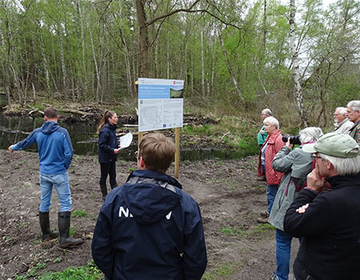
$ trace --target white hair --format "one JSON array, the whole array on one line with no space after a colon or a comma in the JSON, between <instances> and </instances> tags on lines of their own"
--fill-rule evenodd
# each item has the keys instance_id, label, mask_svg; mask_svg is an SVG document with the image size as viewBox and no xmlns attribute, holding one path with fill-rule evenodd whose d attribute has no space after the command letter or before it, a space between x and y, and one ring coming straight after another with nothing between
<instances>
[{"instance_id":1,"label":"white hair","mask_svg":"<svg viewBox=\"0 0 360 280\"><path fill-rule=\"evenodd\" d=\"M267 123L267 122L271 125L275 125L278 130L280 128L279 123L277 119L271 116L266 118L265 118L263 122L263 124Z\"/></svg>"},{"instance_id":2,"label":"white hair","mask_svg":"<svg viewBox=\"0 0 360 280\"><path fill-rule=\"evenodd\" d=\"M350 101L347 105L347 108L352 107L352 110L356 111L360 111L360 100L352 100L354 101Z\"/></svg>"},{"instance_id":3,"label":"white hair","mask_svg":"<svg viewBox=\"0 0 360 280\"><path fill-rule=\"evenodd\" d=\"M342 176L351 175L355 175L359 173L360 171L360 155L356 157L352 158L341 158L325 155L320 153L321 158L330 162L334 167L338 174Z\"/></svg>"},{"instance_id":4,"label":"white hair","mask_svg":"<svg viewBox=\"0 0 360 280\"><path fill-rule=\"evenodd\" d=\"M323 133L320 127L309 127L300 131L299 134L300 135L299 139L301 143L305 143L318 140L322 135L323 137Z\"/></svg>"},{"instance_id":5,"label":"white hair","mask_svg":"<svg viewBox=\"0 0 360 280\"><path fill-rule=\"evenodd\" d=\"M334 110L336 111L334 112L339 111L339 114L344 115L346 115L347 111L347 108L343 107L338 107Z\"/></svg>"},{"instance_id":6,"label":"white hair","mask_svg":"<svg viewBox=\"0 0 360 280\"><path fill-rule=\"evenodd\" d=\"M267 109L263 109L262 112L264 114L269 115L267 116L272 116L272 113L270 109L266 108Z\"/></svg>"}]
</instances>

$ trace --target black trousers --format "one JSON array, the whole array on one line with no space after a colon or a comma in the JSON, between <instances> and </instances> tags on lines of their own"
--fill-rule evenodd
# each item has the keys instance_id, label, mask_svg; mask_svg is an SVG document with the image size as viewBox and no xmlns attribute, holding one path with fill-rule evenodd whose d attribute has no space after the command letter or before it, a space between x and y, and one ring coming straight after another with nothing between
<instances>
[{"instance_id":1,"label":"black trousers","mask_svg":"<svg viewBox=\"0 0 360 280\"><path fill-rule=\"evenodd\" d=\"M100 163L101 174L100 181L100 186L105 186L107 177L109 174L110 180L110 186L113 188L117 186L116 175L116 162L114 161L115 162L105 163Z\"/></svg>"}]
</instances>

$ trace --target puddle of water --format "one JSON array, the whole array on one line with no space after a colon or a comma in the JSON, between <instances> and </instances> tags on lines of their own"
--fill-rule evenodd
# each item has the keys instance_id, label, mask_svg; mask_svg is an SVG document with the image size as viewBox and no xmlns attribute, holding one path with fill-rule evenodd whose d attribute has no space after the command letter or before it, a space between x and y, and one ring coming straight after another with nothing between
<instances>
[{"instance_id":1,"label":"puddle of water","mask_svg":"<svg viewBox=\"0 0 360 280\"><path fill-rule=\"evenodd\" d=\"M16 143L26 138L35 128L40 127L43 123L43 118L18 117L20 116L11 117L3 116L5 115L0 111L0 149L7 149L9 145ZM59 124L63 127L67 129L70 135L74 149L74 153L80 155L98 155L98 147L96 133L98 124L72 123L64 123L59 120ZM254 139L254 143L251 143L248 149L232 150L205 148L198 150L186 150L180 151L180 160L183 161L187 160L191 161L211 159L233 159L242 158L249 155L257 154L258 150L255 137ZM121 151L119 155L119 159L129 161L135 161L135 158L134 154L137 149L137 142L133 142L131 146ZM37 146L35 144L27 148L27 151L37 152Z\"/></svg>"},{"instance_id":2,"label":"puddle of water","mask_svg":"<svg viewBox=\"0 0 360 280\"><path fill-rule=\"evenodd\" d=\"M14 144L24 139L36 128L41 126L44 121L42 118L34 118L19 116L9 117L0 112L0 149L7 149L9 145ZM97 125L92 125L81 123L66 124L59 121L60 125L68 130L71 138L75 153L78 154L88 155L97 154L97 140L84 144L83 141L85 141L93 138L96 133ZM26 149L29 151L38 151L35 143Z\"/></svg>"}]
</instances>

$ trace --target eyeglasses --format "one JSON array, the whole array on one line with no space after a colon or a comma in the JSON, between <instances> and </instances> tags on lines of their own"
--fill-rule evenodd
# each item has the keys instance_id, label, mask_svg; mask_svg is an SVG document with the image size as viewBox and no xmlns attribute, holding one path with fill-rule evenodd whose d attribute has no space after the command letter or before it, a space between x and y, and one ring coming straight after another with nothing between
<instances>
[{"instance_id":1,"label":"eyeglasses","mask_svg":"<svg viewBox=\"0 0 360 280\"><path fill-rule=\"evenodd\" d=\"M134 151L136 152L134 154L137 160L139 159L139 155L138 151Z\"/></svg>"},{"instance_id":2,"label":"eyeglasses","mask_svg":"<svg viewBox=\"0 0 360 280\"><path fill-rule=\"evenodd\" d=\"M317 159L315 158L322 159L322 157L315 154L312 154L311 157L313 159Z\"/></svg>"}]
</instances>

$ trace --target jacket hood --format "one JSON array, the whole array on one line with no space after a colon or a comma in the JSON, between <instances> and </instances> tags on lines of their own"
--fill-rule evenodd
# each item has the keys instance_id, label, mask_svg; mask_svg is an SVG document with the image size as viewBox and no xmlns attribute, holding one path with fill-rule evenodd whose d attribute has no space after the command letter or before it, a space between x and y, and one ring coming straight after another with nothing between
<instances>
[{"instance_id":1,"label":"jacket hood","mask_svg":"<svg viewBox=\"0 0 360 280\"><path fill-rule=\"evenodd\" d=\"M58 123L54 121L45 121L41 128L41 131L45 134L50 134L58 130L60 127Z\"/></svg>"},{"instance_id":2,"label":"jacket hood","mask_svg":"<svg viewBox=\"0 0 360 280\"><path fill-rule=\"evenodd\" d=\"M125 203L133 216L139 223L148 224L154 223L162 219L172 211L180 202L181 195L178 193L181 186L177 180L165 174L149 170L136 170L130 174L127 182L123 186Z\"/></svg>"}]
</instances>

